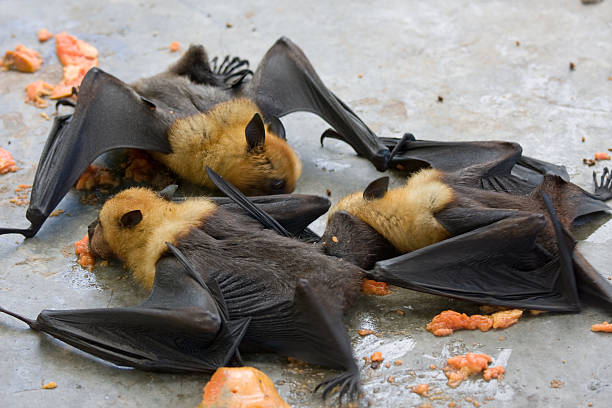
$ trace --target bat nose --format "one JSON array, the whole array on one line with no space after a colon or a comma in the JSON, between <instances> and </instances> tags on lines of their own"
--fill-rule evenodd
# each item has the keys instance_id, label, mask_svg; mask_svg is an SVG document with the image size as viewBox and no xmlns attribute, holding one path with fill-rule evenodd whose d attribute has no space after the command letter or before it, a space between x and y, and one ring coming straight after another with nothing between
<instances>
[{"instance_id":1,"label":"bat nose","mask_svg":"<svg viewBox=\"0 0 612 408\"><path fill-rule=\"evenodd\" d=\"M92 240L95 229L99 223L99 218L96 218L93 222L88 225L88 237L90 244L92 241Z\"/></svg>"},{"instance_id":2,"label":"bat nose","mask_svg":"<svg viewBox=\"0 0 612 408\"><path fill-rule=\"evenodd\" d=\"M98 219L97 219L88 226L89 249L91 254L97 259L110 259L115 255L109 245L104 238L102 231L102 227Z\"/></svg>"},{"instance_id":3,"label":"bat nose","mask_svg":"<svg viewBox=\"0 0 612 408\"><path fill-rule=\"evenodd\" d=\"M270 187L272 194L278 194L287 193L287 184L285 180L283 179L277 179L275 178L270 181Z\"/></svg>"}]
</instances>

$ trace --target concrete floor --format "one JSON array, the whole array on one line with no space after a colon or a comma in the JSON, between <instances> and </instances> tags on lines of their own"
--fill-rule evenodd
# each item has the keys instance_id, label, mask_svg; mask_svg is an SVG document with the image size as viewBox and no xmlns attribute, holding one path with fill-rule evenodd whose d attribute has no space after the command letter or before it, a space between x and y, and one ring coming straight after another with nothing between
<instances>
[{"instance_id":1,"label":"concrete floor","mask_svg":"<svg viewBox=\"0 0 612 408\"><path fill-rule=\"evenodd\" d=\"M375 8L370 1L334 2L332 8L291 0L272 6L262 1L216 3L197 1L162 2L126 1L64 1L59 4L39 0L28 2L0 1L3 24L0 50L9 50L21 43L41 51L45 61L42 71L32 75L10 72L0 72L0 147L11 150L21 170L0 177L0 226L25 226L25 208L8 203L17 184L30 183L51 124L40 116L41 111L23 103L25 85L37 78L55 83L62 77L53 42L38 44L35 33L44 27L54 32L65 30L94 45L100 52L100 67L128 82L161 71L178 57L166 50L171 41L205 44L211 55L232 53L251 60L253 67L277 38L284 34L301 46L326 84L381 136L400 136L406 130L425 140L509 140L519 142L528 155L566 165L573 181L590 191L592 169L601 171L605 162L589 169L581 160L612 147L612 10L612 0L586 7L579 0L503 1L389 1L384 8ZM381 350L387 362L400 359L404 364L376 370L363 366L363 406L412 407L428 400L411 393L408 387L425 381L440 393L431 405L444 408L451 400L466 408L466 396L492 407L607 407L612 399L612 335L590 332L590 324L612 319L611 311L587 306L581 314L548 314L526 318L503 332L460 332L438 339L423 329L432 316L448 308L474 314L475 305L395 288L390 297L364 297L346 318L356 360ZM120 369L95 360L47 336L29 331L20 321L0 315L0 400L5 407L36 406L138 407L153 406L193 407L199 403L206 375L163 375ZM92 274L76 265L72 243L82 237L99 207L79 204L79 195L72 191L58 206L68 214L49 219L35 238L24 240L20 235L0 236L0 305L33 318L42 308L60 309L123 306L137 303L146 295L128 280L120 267L97 268ZM367 161L357 158L349 147L331 140L321 149L317 140L326 125L313 115L295 114L284 119L289 140L304 161L304 171L296 192L324 195L328 187L333 201L364 186L380 175ZM332 372L315 367L292 367L279 357L258 354L247 361L267 373L276 383L282 396L294 407L321 407L322 401L310 393L317 382ZM456 389L447 388L442 370L428 368L432 364L441 367L448 356L471 351L488 353L508 371L502 382L471 379ZM581 228L579 248L604 276L611 277L612 222L600 215ZM355 330L368 327L383 335L360 338ZM40 390L48 380L59 384L55 390ZM321 233L325 220L318 220L312 228ZM562 388L551 388L551 380L561 380ZM401 183L401 174L393 174L393 185Z\"/></svg>"}]
</instances>

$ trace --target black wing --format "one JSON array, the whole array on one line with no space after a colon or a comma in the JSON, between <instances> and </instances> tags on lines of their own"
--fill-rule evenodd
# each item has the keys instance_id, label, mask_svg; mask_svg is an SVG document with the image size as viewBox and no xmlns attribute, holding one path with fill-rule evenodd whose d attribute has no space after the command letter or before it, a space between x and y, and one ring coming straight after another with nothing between
<instances>
[{"instance_id":1,"label":"black wing","mask_svg":"<svg viewBox=\"0 0 612 408\"><path fill-rule=\"evenodd\" d=\"M287 38L281 37L265 55L244 92L254 99L268 121L296 111L305 111L313 113L322 118L340 134L344 136L345 140L355 149L358 154L368 159L381 171L386 169L389 155L388 149L377 139L375 135L360 118L325 86L300 48Z\"/></svg>"},{"instance_id":2,"label":"black wing","mask_svg":"<svg viewBox=\"0 0 612 408\"><path fill-rule=\"evenodd\" d=\"M573 242L567 241L549 198L543 194L555 231L559 251L558 255L553 255L537 245L536 238L547 222L543 215L519 213L507 216L488 225L393 259L378 262L372 274L375 279L384 281L415 290L488 304L556 311L580 311L580 305L572 260Z\"/></svg>"},{"instance_id":3,"label":"black wing","mask_svg":"<svg viewBox=\"0 0 612 408\"><path fill-rule=\"evenodd\" d=\"M127 84L97 68L93 68L86 75L80 88L78 101L73 114L56 118L40 159L34 181L26 217L32 225L25 229L0 228L0 234L9 233L20 233L27 237L34 236L51 212L75 183L83 172L98 156L107 151L119 148L136 148L170 153L171 149L167 139L167 130L174 117L172 113L159 107L153 102L140 96Z\"/></svg>"},{"instance_id":4,"label":"black wing","mask_svg":"<svg viewBox=\"0 0 612 408\"><path fill-rule=\"evenodd\" d=\"M442 142L419 140L407 140L397 154L391 159L391 166L409 166L414 160L425 162L431 167L450 173L460 173L467 176L484 177L509 174L515 164L521 156L522 148L517 143L496 141L474 142Z\"/></svg>"},{"instance_id":5,"label":"black wing","mask_svg":"<svg viewBox=\"0 0 612 408\"><path fill-rule=\"evenodd\" d=\"M235 187L224 179L212 169L207 166L206 169L208 176L215 185L241 208L254 218L260 222L265 228L272 229L280 235L287 237L291 237L293 235L285 229L277 220L260 209Z\"/></svg>"},{"instance_id":6,"label":"black wing","mask_svg":"<svg viewBox=\"0 0 612 408\"><path fill-rule=\"evenodd\" d=\"M317 386L316 390L322 388L322 394L324 398L336 386L340 386L339 397L340 403L345 394L351 399L356 398L359 392L359 371L353 357L351 345L344 325L342 313L342 301L335 292L321 284L302 279L297 283L294 302L296 317L295 325L296 329L293 335L287 335L284 343L279 342L275 346L281 349L285 348L289 352L296 357L305 361L343 370L342 374L325 380Z\"/></svg>"},{"instance_id":7,"label":"black wing","mask_svg":"<svg viewBox=\"0 0 612 408\"><path fill-rule=\"evenodd\" d=\"M573 222L577 218L590 214L603 211L609 211L612 209L599 199L571 182L567 182L560 177L555 175L546 174L542 177L542 181L532 195L537 196L538 191L542 191L552 198L554 205L558 212L562 214Z\"/></svg>"},{"instance_id":8,"label":"black wing","mask_svg":"<svg viewBox=\"0 0 612 408\"><path fill-rule=\"evenodd\" d=\"M281 195L261 196L252 196L247 198L260 209L272 217L294 236L299 236L309 231L307 226L327 212L331 204L327 198L313 195L297 194L279 194ZM229 197L210 197L209 199L217 204L232 211L244 212L242 207Z\"/></svg>"},{"instance_id":9,"label":"black wing","mask_svg":"<svg viewBox=\"0 0 612 408\"><path fill-rule=\"evenodd\" d=\"M596 271L577 249L574 249L573 258L576 275L579 290L584 300L593 300L600 303L603 302L608 304L608 306L612 306L612 286L609 280L603 278L603 276Z\"/></svg>"},{"instance_id":10,"label":"black wing","mask_svg":"<svg viewBox=\"0 0 612 408\"><path fill-rule=\"evenodd\" d=\"M226 317L227 313L214 290L210 290L197 273L172 257L165 257L158 262L153 290L149 298L139 306L107 309L59 310L43 310L34 322L0 308L0 310L27 322L32 329L44 332L81 350L118 365L156 371L185 372L213 372L219 367L227 365L234 356L238 356L237 349L249 323L248 318L230 322Z\"/></svg>"},{"instance_id":11,"label":"black wing","mask_svg":"<svg viewBox=\"0 0 612 408\"><path fill-rule=\"evenodd\" d=\"M543 175L547 174L560 176L564 180L569 182L569 176L565 167L522 155L522 147L517 143L501 141L443 142L436 141L418 140L411 134L407 133L401 139L395 138L379 138L391 151L390 166L403 170L414 171L424 167L436 168L451 173L456 172L465 173L473 177L483 178L497 176L508 176L513 172L519 178L528 182L533 187L541 183ZM333 132L328 132L321 137L341 138Z\"/></svg>"},{"instance_id":12,"label":"black wing","mask_svg":"<svg viewBox=\"0 0 612 408\"><path fill-rule=\"evenodd\" d=\"M523 173L525 179L532 179L534 183L539 184L540 180L533 178L536 174L540 177L547 174L552 175L556 175L562 178L564 181L569 182L570 178L565 166L557 165L530 157L522 156L513 170Z\"/></svg>"},{"instance_id":13,"label":"black wing","mask_svg":"<svg viewBox=\"0 0 612 408\"><path fill-rule=\"evenodd\" d=\"M353 357L351 345L343 320L343 297L335 290L316 280L298 279L292 298L283 300L275 296L263 296L267 291L266 282L261 280L246 284L232 275L219 281L231 313L240 316L253 316L245 340L245 344L257 345L256 350L263 350L297 358L303 361L343 371L341 374L324 381L318 388L323 387L324 397L337 385L341 386L340 397L346 393L351 397L355 397L359 388L359 371Z\"/></svg>"},{"instance_id":14,"label":"black wing","mask_svg":"<svg viewBox=\"0 0 612 408\"><path fill-rule=\"evenodd\" d=\"M212 200L218 204L245 212L260 222L264 228L273 230L279 234L288 237L296 237L302 241L317 242L320 237L306 227L326 212L330 206L329 200L319 196L291 194L255 197L247 197L227 181L207 166L207 171L210 179L220 190L228 196L225 200L217 198Z\"/></svg>"},{"instance_id":15,"label":"black wing","mask_svg":"<svg viewBox=\"0 0 612 408\"><path fill-rule=\"evenodd\" d=\"M464 186L505 193L523 195L532 193L547 179L557 178L558 192L553 197L557 199L562 196L567 208L572 208L572 219L585 215L611 209L601 201L606 199L612 190L612 186L605 180L606 170L602 176L600 186L596 184L596 194L590 194L569 181L569 175L564 167L522 155L522 147L516 143L497 141L471 142L445 142L417 140L410 134L406 134L402 139L392 138L380 138L391 151L390 166L410 172L429 167L435 168L446 172L446 181L453 186Z\"/></svg>"}]
</instances>

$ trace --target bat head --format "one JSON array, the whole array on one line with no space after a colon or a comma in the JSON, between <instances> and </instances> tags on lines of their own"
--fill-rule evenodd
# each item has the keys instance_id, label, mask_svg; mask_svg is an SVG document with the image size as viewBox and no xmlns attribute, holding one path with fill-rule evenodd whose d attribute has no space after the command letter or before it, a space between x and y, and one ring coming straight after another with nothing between
<instances>
[{"instance_id":1,"label":"bat head","mask_svg":"<svg viewBox=\"0 0 612 408\"><path fill-rule=\"evenodd\" d=\"M328 218L326 229L321 240L321 247L326 254L344 259L364 269L370 269L377 261L398 255L398 253L391 243L365 220L361 219L360 215L371 207L371 202L384 198L388 190L389 178L385 176L371 182L364 191L355 193L341 199L332 209Z\"/></svg>"},{"instance_id":2,"label":"bat head","mask_svg":"<svg viewBox=\"0 0 612 408\"><path fill-rule=\"evenodd\" d=\"M351 224L363 223L369 226L390 243L401 253L413 251L449 237L449 232L435 219L435 214L447 206L454 198L453 190L442 179L443 174L437 170L431 169L426 169L413 174L404 185L393 189L388 190L389 180L386 176L371 182L363 192L356 192L340 200L330 211L327 229L334 228L339 229L332 221L335 213L343 211L353 216L356 220ZM371 234L366 233L363 227L352 226L351 228L344 228L339 230L345 234L364 234L365 239L373 239ZM341 223L337 220L335 224Z\"/></svg>"},{"instance_id":3,"label":"bat head","mask_svg":"<svg viewBox=\"0 0 612 408\"><path fill-rule=\"evenodd\" d=\"M366 270L371 269L377 261L394 257L399 255L399 253L392 244L388 241L373 228L365 222L346 211L337 211L330 215L327 222L326 229L320 241L320 245L321 249L325 254L343 259Z\"/></svg>"},{"instance_id":4,"label":"bat head","mask_svg":"<svg viewBox=\"0 0 612 408\"><path fill-rule=\"evenodd\" d=\"M244 143L241 153L241 159L232 161L234 165L215 170L246 195L262 195L283 194L292 192L301 173L301 163L296 153L283 138L279 136L272 130L272 126L264 124L260 113L255 113L244 129L243 139Z\"/></svg>"},{"instance_id":5,"label":"bat head","mask_svg":"<svg viewBox=\"0 0 612 408\"><path fill-rule=\"evenodd\" d=\"M248 98L236 98L216 105L209 112L178 119L171 126L168 137L173 153L153 155L176 173L190 182L214 188L206 172L206 165L247 195L260 195L283 194L292 192L302 171L302 163L295 152L283 137L284 133L282 125L278 119L274 118L266 125L256 104Z\"/></svg>"},{"instance_id":6,"label":"bat head","mask_svg":"<svg viewBox=\"0 0 612 408\"><path fill-rule=\"evenodd\" d=\"M165 201L151 190L140 188L133 188L121 192L106 202L102 208L98 217L88 228L90 249L94 256L104 259L116 257L124 260L128 259L129 254L145 246L145 241L148 235L154 228L152 222L160 212L160 207L165 205Z\"/></svg>"},{"instance_id":7,"label":"bat head","mask_svg":"<svg viewBox=\"0 0 612 408\"><path fill-rule=\"evenodd\" d=\"M200 225L215 211L216 205L207 199L193 199L178 203L167 200L168 189L161 195L145 188L132 188L120 192L104 204L96 221L90 225L89 231L90 239L90 249L94 256L106 259L115 257L124 261L136 280L145 287L151 289L154 280L156 263L167 250L167 242L176 245L179 238Z\"/></svg>"},{"instance_id":8,"label":"bat head","mask_svg":"<svg viewBox=\"0 0 612 408\"><path fill-rule=\"evenodd\" d=\"M293 191L297 180L301 173L301 163L296 153L283 138L283 126L277 118L272 118L271 123L264 123L259 109L253 101L247 98L237 98L215 105L209 112L178 119L170 127L168 138L174 152L167 154L153 154L156 158L165 164L180 176L193 183L213 188L213 184L207 176L205 168L209 167L247 195L265 195L289 193Z\"/></svg>"}]
</instances>

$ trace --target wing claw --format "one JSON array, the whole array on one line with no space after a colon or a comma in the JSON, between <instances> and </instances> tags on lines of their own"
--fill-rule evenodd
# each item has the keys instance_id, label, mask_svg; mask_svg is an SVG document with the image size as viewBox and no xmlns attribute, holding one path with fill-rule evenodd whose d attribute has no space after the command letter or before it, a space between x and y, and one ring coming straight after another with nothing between
<instances>
[{"instance_id":1,"label":"wing claw","mask_svg":"<svg viewBox=\"0 0 612 408\"><path fill-rule=\"evenodd\" d=\"M333 129L329 128L321 134L320 139L320 143L322 147L325 138L329 138L338 140L342 141L346 143L349 143L346 138L341 135L335 131Z\"/></svg>"}]
</instances>

